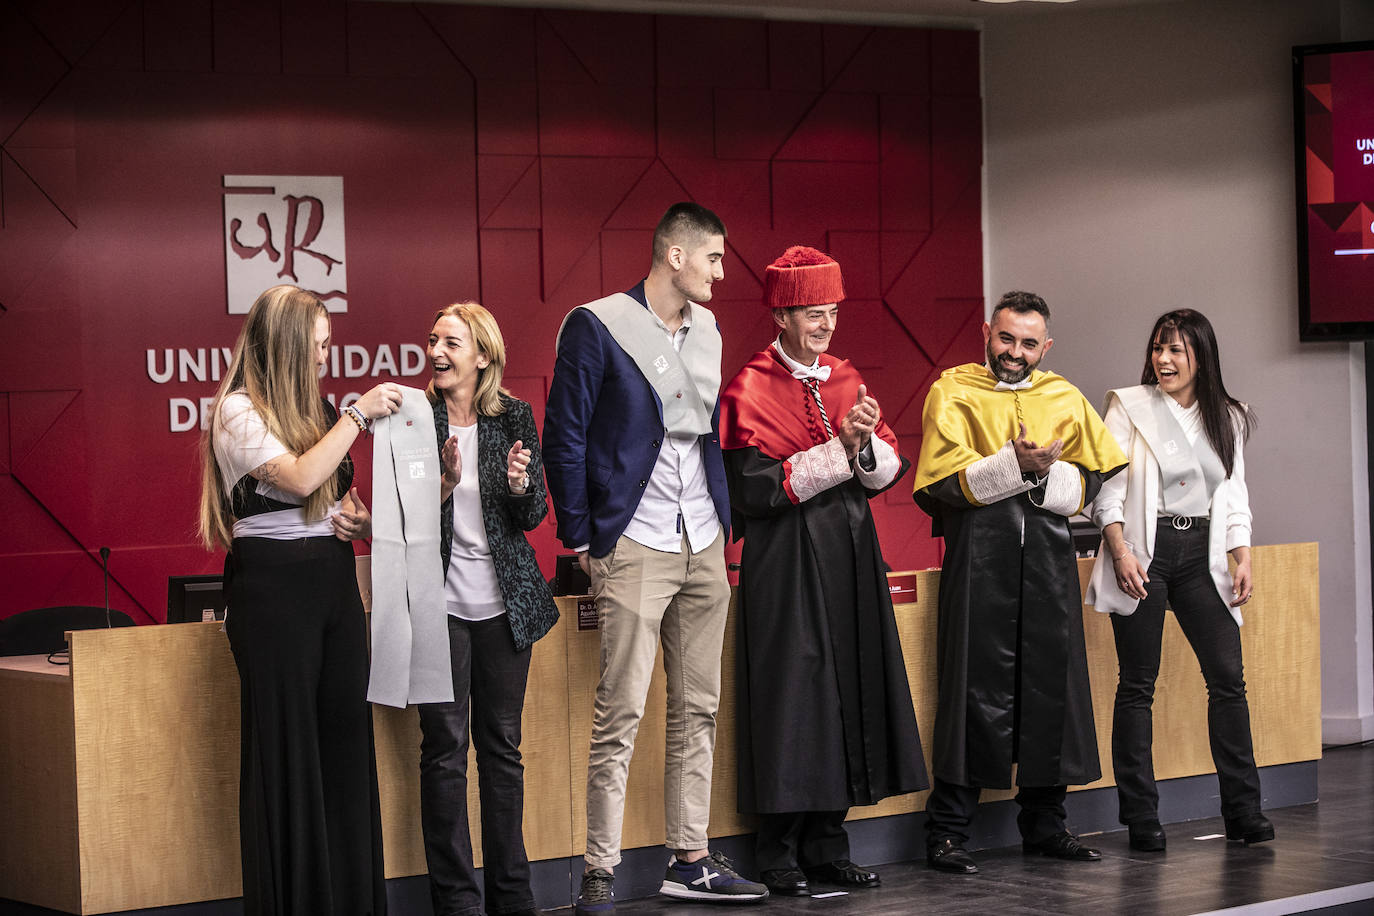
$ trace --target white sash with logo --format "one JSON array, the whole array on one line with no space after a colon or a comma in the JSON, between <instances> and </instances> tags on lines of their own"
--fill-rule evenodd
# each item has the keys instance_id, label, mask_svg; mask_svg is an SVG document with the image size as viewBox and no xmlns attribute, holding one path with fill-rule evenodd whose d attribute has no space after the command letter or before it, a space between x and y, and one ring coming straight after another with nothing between
<instances>
[{"instance_id":1,"label":"white sash with logo","mask_svg":"<svg viewBox=\"0 0 1374 916\"><path fill-rule=\"evenodd\" d=\"M691 303L691 329L687 334L681 351L676 350L670 336L657 324L647 308L628 294L618 293L582 306L598 318L606 327L615 341L631 358L657 394L663 410L663 422L667 434L708 434L720 386L722 342L713 312L696 303Z\"/></svg>"},{"instance_id":2,"label":"white sash with logo","mask_svg":"<svg viewBox=\"0 0 1374 916\"><path fill-rule=\"evenodd\" d=\"M1117 393L1131 420L1153 453L1159 466L1161 494L1166 510L1170 515L1193 516L1208 516L1213 493L1226 476L1225 469L1203 433L1195 444L1189 442L1186 434L1164 399L1170 396L1154 386L1144 389L1129 389Z\"/></svg>"},{"instance_id":3,"label":"white sash with logo","mask_svg":"<svg viewBox=\"0 0 1374 916\"><path fill-rule=\"evenodd\" d=\"M401 410L374 423L371 660L368 701L403 708L409 703L448 702L454 700L439 532L441 471L432 408L422 390L404 386Z\"/></svg>"}]
</instances>

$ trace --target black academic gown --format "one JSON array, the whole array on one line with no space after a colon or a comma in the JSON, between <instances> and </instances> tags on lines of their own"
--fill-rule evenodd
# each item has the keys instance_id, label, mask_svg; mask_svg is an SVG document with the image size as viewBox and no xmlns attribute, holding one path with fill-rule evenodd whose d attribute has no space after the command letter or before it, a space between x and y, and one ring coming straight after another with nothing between
<instances>
[{"instance_id":1,"label":"black academic gown","mask_svg":"<svg viewBox=\"0 0 1374 916\"><path fill-rule=\"evenodd\" d=\"M748 446L725 451L736 535L745 537L737 602L738 801L741 812L769 813L841 810L927 787L928 782L885 571L868 499L877 494L852 478L801 503L792 503L784 488L785 463Z\"/></svg>"},{"instance_id":2,"label":"black academic gown","mask_svg":"<svg viewBox=\"0 0 1374 916\"><path fill-rule=\"evenodd\" d=\"M1077 565L1067 518L1035 506L1025 492L982 507L968 502L955 474L916 492L916 502L935 519L934 533L945 537L946 550L940 582L937 650L939 690L932 763L936 777L954 784L988 788L1010 788L1013 762L1017 764L1016 783L1022 786L1082 785L1101 777L1082 622L1082 604ZM1081 469L1085 504L1093 499L1107 475Z\"/></svg>"}]
</instances>

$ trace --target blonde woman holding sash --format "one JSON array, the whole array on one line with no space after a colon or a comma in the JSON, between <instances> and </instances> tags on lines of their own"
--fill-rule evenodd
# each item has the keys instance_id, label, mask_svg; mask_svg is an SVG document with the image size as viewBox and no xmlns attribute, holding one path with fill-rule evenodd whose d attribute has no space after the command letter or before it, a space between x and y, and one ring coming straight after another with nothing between
<instances>
[{"instance_id":1,"label":"blonde woman holding sash","mask_svg":"<svg viewBox=\"0 0 1374 916\"><path fill-rule=\"evenodd\" d=\"M318 380L328 352L331 329L329 314L315 294L285 284L262 292L246 318L202 441L202 488L198 529L207 548L225 547L226 630L241 680L240 834L246 915L315 914L378 916L386 911L376 773L367 686L367 639L351 541L371 535L371 517L352 485L353 467L347 451L372 420L390 414L400 403L400 389L390 382L375 386L340 414L320 396Z\"/></svg>"}]
</instances>

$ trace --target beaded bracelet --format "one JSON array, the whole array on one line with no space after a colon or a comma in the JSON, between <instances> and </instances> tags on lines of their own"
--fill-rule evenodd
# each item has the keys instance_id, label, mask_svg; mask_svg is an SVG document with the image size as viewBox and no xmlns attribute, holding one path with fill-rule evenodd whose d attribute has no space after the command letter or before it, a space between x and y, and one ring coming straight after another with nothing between
<instances>
[{"instance_id":1,"label":"beaded bracelet","mask_svg":"<svg viewBox=\"0 0 1374 916\"><path fill-rule=\"evenodd\" d=\"M354 405L347 405L343 410L344 415L348 416L358 427L360 432L368 432L368 424L365 417L361 413Z\"/></svg>"}]
</instances>

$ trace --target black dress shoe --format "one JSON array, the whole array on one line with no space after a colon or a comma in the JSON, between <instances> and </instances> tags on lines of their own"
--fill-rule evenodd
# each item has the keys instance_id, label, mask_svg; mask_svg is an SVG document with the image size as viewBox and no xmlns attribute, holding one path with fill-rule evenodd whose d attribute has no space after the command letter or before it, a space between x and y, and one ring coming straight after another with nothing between
<instances>
[{"instance_id":1,"label":"black dress shoe","mask_svg":"<svg viewBox=\"0 0 1374 916\"><path fill-rule=\"evenodd\" d=\"M1033 853L1055 858L1073 861L1097 861L1101 859L1100 851L1083 845L1076 836L1064 831L1042 841L1023 841L1023 853Z\"/></svg>"},{"instance_id":2,"label":"black dress shoe","mask_svg":"<svg viewBox=\"0 0 1374 916\"><path fill-rule=\"evenodd\" d=\"M846 859L842 859L805 869L805 876L812 881L852 888L867 888L879 886L881 882L878 874L861 867Z\"/></svg>"},{"instance_id":3,"label":"black dress shoe","mask_svg":"<svg viewBox=\"0 0 1374 916\"><path fill-rule=\"evenodd\" d=\"M763 884L768 888L771 893L784 896L809 896L810 890L806 875L797 869L775 869L763 871L760 876Z\"/></svg>"},{"instance_id":4,"label":"black dress shoe","mask_svg":"<svg viewBox=\"0 0 1374 916\"><path fill-rule=\"evenodd\" d=\"M1166 833L1158 821L1145 821L1137 823L1133 823L1128 826L1130 848L1138 851L1153 852L1166 851Z\"/></svg>"},{"instance_id":5,"label":"black dress shoe","mask_svg":"<svg viewBox=\"0 0 1374 916\"><path fill-rule=\"evenodd\" d=\"M952 839L946 838L927 847L927 860L929 865L940 871L961 874L976 874L979 868L967 850Z\"/></svg>"},{"instance_id":6,"label":"black dress shoe","mask_svg":"<svg viewBox=\"0 0 1374 916\"><path fill-rule=\"evenodd\" d=\"M1226 819L1226 834L1228 841L1243 842L1246 846L1275 839L1275 831L1271 822L1260 812L1231 819Z\"/></svg>"}]
</instances>

